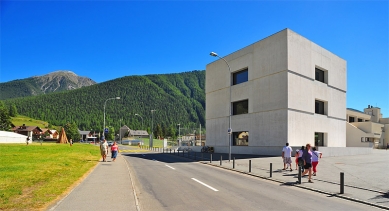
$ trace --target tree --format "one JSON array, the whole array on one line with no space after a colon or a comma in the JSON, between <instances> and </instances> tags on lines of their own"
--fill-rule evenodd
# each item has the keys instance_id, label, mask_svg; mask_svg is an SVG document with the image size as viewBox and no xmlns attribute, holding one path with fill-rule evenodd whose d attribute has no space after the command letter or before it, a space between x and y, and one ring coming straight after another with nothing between
<instances>
[{"instance_id":1,"label":"tree","mask_svg":"<svg viewBox=\"0 0 389 211\"><path fill-rule=\"evenodd\" d=\"M108 130L109 130L107 135L108 136L104 138L107 140L114 140L115 136L115 131L113 126L107 126Z\"/></svg>"},{"instance_id":2,"label":"tree","mask_svg":"<svg viewBox=\"0 0 389 211\"><path fill-rule=\"evenodd\" d=\"M80 134L76 123L67 123L64 127L68 140L71 139L73 139L73 141L79 140L80 138Z\"/></svg>"},{"instance_id":3,"label":"tree","mask_svg":"<svg viewBox=\"0 0 389 211\"><path fill-rule=\"evenodd\" d=\"M157 126L154 130L154 136L160 138L162 138L163 134L162 133L162 129L160 124L157 124Z\"/></svg>"},{"instance_id":4,"label":"tree","mask_svg":"<svg viewBox=\"0 0 389 211\"><path fill-rule=\"evenodd\" d=\"M10 118L8 110L7 110L2 101L0 101L0 130L3 131L9 131L9 130L11 127L12 121L11 123L11 118Z\"/></svg>"},{"instance_id":5,"label":"tree","mask_svg":"<svg viewBox=\"0 0 389 211\"><path fill-rule=\"evenodd\" d=\"M10 115L8 116L15 117L18 115L17 109L15 104L12 104L10 107L9 114Z\"/></svg>"},{"instance_id":6,"label":"tree","mask_svg":"<svg viewBox=\"0 0 389 211\"><path fill-rule=\"evenodd\" d=\"M168 136L172 137L173 140L177 139L176 138L176 131L174 125L170 125L169 129L168 130Z\"/></svg>"}]
</instances>

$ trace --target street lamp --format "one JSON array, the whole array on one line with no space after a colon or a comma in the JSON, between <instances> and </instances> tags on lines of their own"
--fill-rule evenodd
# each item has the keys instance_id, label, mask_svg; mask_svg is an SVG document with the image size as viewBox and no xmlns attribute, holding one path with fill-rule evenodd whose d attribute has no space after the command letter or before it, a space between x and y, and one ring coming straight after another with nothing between
<instances>
[{"instance_id":1,"label":"street lamp","mask_svg":"<svg viewBox=\"0 0 389 211\"><path fill-rule=\"evenodd\" d=\"M151 110L152 116L152 123L151 128L150 143L150 147L153 147L153 126L154 112L157 110Z\"/></svg>"},{"instance_id":2,"label":"street lamp","mask_svg":"<svg viewBox=\"0 0 389 211\"><path fill-rule=\"evenodd\" d=\"M121 97L117 97L113 98L109 98L105 100L104 107L104 125L103 132L105 138L105 114L106 102L109 100L116 100L114 99L119 100L120 98Z\"/></svg>"},{"instance_id":3,"label":"street lamp","mask_svg":"<svg viewBox=\"0 0 389 211\"><path fill-rule=\"evenodd\" d=\"M142 120L142 130L143 128L143 117L138 114L135 114L135 116L139 116Z\"/></svg>"},{"instance_id":4,"label":"street lamp","mask_svg":"<svg viewBox=\"0 0 389 211\"><path fill-rule=\"evenodd\" d=\"M228 136L229 154L229 163L231 160L231 135L232 131L231 126L231 93L231 69L228 63L224 58L220 57L217 53L213 52L211 52L210 55L214 57L217 57L221 59L226 63L228 67L230 80L229 81L229 127L227 133L228 131Z\"/></svg>"}]
</instances>

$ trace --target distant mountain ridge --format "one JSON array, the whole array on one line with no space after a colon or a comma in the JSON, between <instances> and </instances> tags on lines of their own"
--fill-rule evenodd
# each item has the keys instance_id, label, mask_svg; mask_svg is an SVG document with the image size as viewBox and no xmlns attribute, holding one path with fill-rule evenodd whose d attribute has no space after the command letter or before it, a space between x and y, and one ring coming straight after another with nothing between
<instances>
[{"instance_id":1,"label":"distant mountain ridge","mask_svg":"<svg viewBox=\"0 0 389 211\"><path fill-rule=\"evenodd\" d=\"M78 89L82 87L89 86L96 84L96 82L89 78L76 75L74 72L65 70L60 70L41 76L34 76L29 78L21 79L3 83L0 83L0 100L22 97L33 96L55 92Z\"/></svg>"}]
</instances>

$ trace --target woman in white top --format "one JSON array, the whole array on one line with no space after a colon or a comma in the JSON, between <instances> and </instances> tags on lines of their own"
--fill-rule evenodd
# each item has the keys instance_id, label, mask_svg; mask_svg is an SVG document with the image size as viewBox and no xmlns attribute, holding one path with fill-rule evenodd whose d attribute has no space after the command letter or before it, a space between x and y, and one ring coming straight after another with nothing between
<instances>
[{"instance_id":1,"label":"woman in white top","mask_svg":"<svg viewBox=\"0 0 389 211\"><path fill-rule=\"evenodd\" d=\"M317 169L316 168L318 164L319 160L319 158L323 157L322 156L322 153L318 151L317 151L316 147L313 147L312 150L313 150L312 153L312 160L313 172L313 176L316 176Z\"/></svg>"}]
</instances>

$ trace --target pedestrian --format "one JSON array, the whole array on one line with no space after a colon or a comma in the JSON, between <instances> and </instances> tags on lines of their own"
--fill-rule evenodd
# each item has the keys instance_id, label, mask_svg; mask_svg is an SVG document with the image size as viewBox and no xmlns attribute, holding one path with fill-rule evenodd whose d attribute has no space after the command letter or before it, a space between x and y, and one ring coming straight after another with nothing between
<instances>
[{"instance_id":1,"label":"pedestrian","mask_svg":"<svg viewBox=\"0 0 389 211\"><path fill-rule=\"evenodd\" d=\"M319 158L322 158L322 152L317 151L316 147L312 147L312 160L313 172L313 176L316 176L318 161L319 163Z\"/></svg>"},{"instance_id":2,"label":"pedestrian","mask_svg":"<svg viewBox=\"0 0 389 211\"><path fill-rule=\"evenodd\" d=\"M291 162L292 164L291 155L292 149L289 145L289 143L286 143L286 146L284 146L282 151L282 155L284 166L283 170L284 170L288 169L287 165L288 166L290 167L290 171L293 171L292 168Z\"/></svg>"},{"instance_id":3,"label":"pedestrian","mask_svg":"<svg viewBox=\"0 0 389 211\"><path fill-rule=\"evenodd\" d=\"M106 158L108 153L108 145L105 139L104 140L100 142L100 149L101 155L103 159L103 162L106 162Z\"/></svg>"},{"instance_id":4,"label":"pedestrian","mask_svg":"<svg viewBox=\"0 0 389 211\"><path fill-rule=\"evenodd\" d=\"M388 151L389 145L389 143L387 143L386 151L387 149Z\"/></svg>"},{"instance_id":5,"label":"pedestrian","mask_svg":"<svg viewBox=\"0 0 389 211\"><path fill-rule=\"evenodd\" d=\"M297 161L298 165L300 168L303 173L304 162L302 158L304 152L305 146L302 146L299 151Z\"/></svg>"},{"instance_id":6,"label":"pedestrian","mask_svg":"<svg viewBox=\"0 0 389 211\"><path fill-rule=\"evenodd\" d=\"M296 148L295 157L295 170L297 170L298 166L299 152L301 150L297 149Z\"/></svg>"},{"instance_id":7,"label":"pedestrian","mask_svg":"<svg viewBox=\"0 0 389 211\"><path fill-rule=\"evenodd\" d=\"M117 146L116 140L111 147L111 151L113 162L116 160L117 155L119 151L118 144Z\"/></svg>"},{"instance_id":8,"label":"pedestrian","mask_svg":"<svg viewBox=\"0 0 389 211\"><path fill-rule=\"evenodd\" d=\"M71 147L73 143L73 140L71 139L69 141Z\"/></svg>"},{"instance_id":9,"label":"pedestrian","mask_svg":"<svg viewBox=\"0 0 389 211\"><path fill-rule=\"evenodd\" d=\"M301 176L304 176L307 172L308 174L308 181L309 183L313 183L312 180L312 157L311 146L308 142L308 144L306 144L305 150L303 152L302 159L303 157L304 165L304 169L305 169Z\"/></svg>"},{"instance_id":10,"label":"pedestrian","mask_svg":"<svg viewBox=\"0 0 389 211\"><path fill-rule=\"evenodd\" d=\"M29 135L26 139L26 145L29 145L30 138Z\"/></svg>"}]
</instances>

